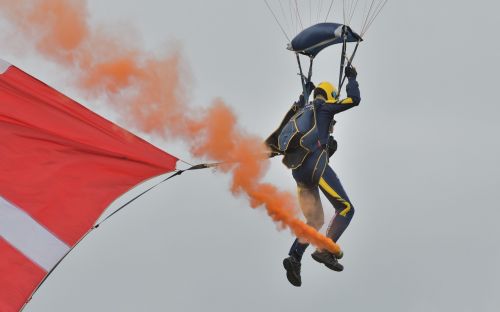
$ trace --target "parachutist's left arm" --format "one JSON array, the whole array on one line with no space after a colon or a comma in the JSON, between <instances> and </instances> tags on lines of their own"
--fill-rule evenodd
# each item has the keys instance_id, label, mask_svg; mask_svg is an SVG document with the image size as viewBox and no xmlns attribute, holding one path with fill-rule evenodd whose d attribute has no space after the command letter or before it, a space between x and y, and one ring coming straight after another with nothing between
<instances>
[{"instance_id":1,"label":"parachutist's left arm","mask_svg":"<svg viewBox=\"0 0 500 312\"><path fill-rule=\"evenodd\" d=\"M318 127L320 139L320 144L325 147L328 142L329 138L329 127L333 119L335 114L339 113L356 106L360 103L361 100L359 86L356 80L357 73L353 67L349 67L350 69L349 71L346 67L346 75L348 78L348 83L346 87L348 97L338 102L334 103L325 103L317 108Z\"/></svg>"},{"instance_id":2,"label":"parachutist's left arm","mask_svg":"<svg viewBox=\"0 0 500 312\"><path fill-rule=\"evenodd\" d=\"M359 85L357 81L355 76L353 77L348 77L348 82L346 88L347 94L347 98L335 103L327 104L328 109L331 113L336 114L344 111L359 105L361 98L360 94Z\"/></svg>"}]
</instances>

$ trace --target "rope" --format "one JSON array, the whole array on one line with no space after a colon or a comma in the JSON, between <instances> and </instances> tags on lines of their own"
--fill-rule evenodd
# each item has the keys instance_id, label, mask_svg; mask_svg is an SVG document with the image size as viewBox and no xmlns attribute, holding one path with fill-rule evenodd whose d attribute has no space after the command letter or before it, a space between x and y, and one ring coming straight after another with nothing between
<instances>
[{"instance_id":1,"label":"rope","mask_svg":"<svg viewBox=\"0 0 500 312\"><path fill-rule=\"evenodd\" d=\"M93 228L97 228L103 223L121 210L139 198L145 194L158 186L163 183L175 177L180 175L186 171L204 169L208 168L215 167L221 164L222 163L214 163L210 164L203 164L193 165L190 167L186 169L182 170L178 170L173 174L169 176L152 186L147 189L128 201L110 214L100 222L96 224L95 224Z\"/></svg>"},{"instance_id":2,"label":"rope","mask_svg":"<svg viewBox=\"0 0 500 312\"><path fill-rule=\"evenodd\" d=\"M148 192L165 182L176 176L180 175L185 171L205 169L209 168L216 167L223 163L210 163L208 164L201 164L193 165L187 169L181 170L176 170L176 172L150 187L121 206L114 211L104 219L100 222L96 224L91 228L80 238L76 244L67 251L64 255L47 274L38 285L20 310L20 312L24 310L24 309L31 300L34 295L39 289L42 285L47 279L74 248L76 248L81 241L86 237L94 230L111 217L130 204ZM182 162L187 163L187 162L181 160Z\"/></svg>"}]
</instances>

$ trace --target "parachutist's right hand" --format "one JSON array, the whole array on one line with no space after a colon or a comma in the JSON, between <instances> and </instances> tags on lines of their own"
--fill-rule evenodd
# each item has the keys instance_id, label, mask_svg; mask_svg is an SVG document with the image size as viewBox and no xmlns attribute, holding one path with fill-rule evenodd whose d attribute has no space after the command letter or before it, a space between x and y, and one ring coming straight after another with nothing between
<instances>
[{"instance_id":1,"label":"parachutist's right hand","mask_svg":"<svg viewBox=\"0 0 500 312\"><path fill-rule=\"evenodd\" d=\"M351 65L353 64L349 64L345 69L345 76L348 78L356 78L357 74L357 73L356 69Z\"/></svg>"},{"instance_id":2,"label":"parachutist's right hand","mask_svg":"<svg viewBox=\"0 0 500 312\"><path fill-rule=\"evenodd\" d=\"M315 86L313 82L311 81L310 81L306 84L306 88L305 88L307 93L310 95L316 87Z\"/></svg>"},{"instance_id":3,"label":"parachutist's right hand","mask_svg":"<svg viewBox=\"0 0 500 312\"><path fill-rule=\"evenodd\" d=\"M300 93L298 101L294 104L295 109L295 111L298 106L303 106L305 104L304 101L304 96L305 95L301 94Z\"/></svg>"}]
</instances>

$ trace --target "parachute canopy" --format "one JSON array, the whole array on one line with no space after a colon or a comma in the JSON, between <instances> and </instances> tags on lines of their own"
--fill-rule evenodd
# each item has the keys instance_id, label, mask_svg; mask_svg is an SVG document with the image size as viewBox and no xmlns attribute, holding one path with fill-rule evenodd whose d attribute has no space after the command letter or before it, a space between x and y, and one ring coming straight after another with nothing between
<instances>
[{"instance_id":1,"label":"parachute canopy","mask_svg":"<svg viewBox=\"0 0 500 312\"><path fill-rule=\"evenodd\" d=\"M295 0L264 0L267 7L288 42L287 49L293 52L296 56L304 97L309 98L306 86L312 79L312 70L314 58L327 47L337 44L341 44L341 49L338 88L338 97L340 95L345 78L344 73L345 66L349 66L352 62L360 44L366 33L389 0L344 0L340 2L340 8L335 8L335 0L326 1L320 0L299 1ZM309 57L309 68L307 75L302 66L300 55ZM357 42L352 52L348 54L347 43ZM340 12L342 15L343 23L330 22L330 18L334 21L340 20ZM359 32L354 32L350 25L360 25L355 27Z\"/></svg>"},{"instance_id":2,"label":"parachute canopy","mask_svg":"<svg viewBox=\"0 0 500 312\"><path fill-rule=\"evenodd\" d=\"M303 30L299 34L294 37L288 47L289 50L311 57L315 57L318 53L327 47L336 44L343 43L343 34L346 38L346 42L359 42L363 39L348 26L336 23L319 23Z\"/></svg>"}]
</instances>

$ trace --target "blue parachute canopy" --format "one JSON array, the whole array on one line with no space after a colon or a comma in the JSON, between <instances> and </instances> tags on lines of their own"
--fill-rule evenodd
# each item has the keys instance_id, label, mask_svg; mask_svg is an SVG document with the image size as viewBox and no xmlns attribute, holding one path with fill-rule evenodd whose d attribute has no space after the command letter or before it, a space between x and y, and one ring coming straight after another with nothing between
<instances>
[{"instance_id":1,"label":"blue parachute canopy","mask_svg":"<svg viewBox=\"0 0 500 312\"><path fill-rule=\"evenodd\" d=\"M344 28L346 37L346 42L355 42L362 41L362 38L348 26L336 23L320 23L305 29L296 36L294 38L288 46L289 51L290 50L307 56L314 57L326 47L343 42L342 34Z\"/></svg>"}]
</instances>

